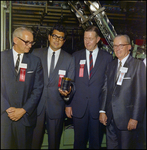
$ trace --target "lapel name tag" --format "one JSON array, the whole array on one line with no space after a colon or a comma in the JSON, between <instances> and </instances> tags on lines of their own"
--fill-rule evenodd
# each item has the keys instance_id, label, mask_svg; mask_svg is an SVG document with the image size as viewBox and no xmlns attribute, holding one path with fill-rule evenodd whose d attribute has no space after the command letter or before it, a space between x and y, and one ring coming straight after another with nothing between
<instances>
[{"instance_id":1,"label":"lapel name tag","mask_svg":"<svg viewBox=\"0 0 147 150\"><path fill-rule=\"evenodd\" d=\"M21 63L20 66L20 68L24 68L27 69L27 64L23 63Z\"/></svg>"},{"instance_id":2,"label":"lapel name tag","mask_svg":"<svg viewBox=\"0 0 147 150\"><path fill-rule=\"evenodd\" d=\"M84 75L84 66L86 62L86 60L80 60L80 66L79 73L79 77L83 77Z\"/></svg>"},{"instance_id":3,"label":"lapel name tag","mask_svg":"<svg viewBox=\"0 0 147 150\"><path fill-rule=\"evenodd\" d=\"M126 73L127 73L128 69L129 68L123 67L121 67L120 70L121 72Z\"/></svg>"},{"instance_id":4,"label":"lapel name tag","mask_svg":"<svg viewBox=\"0 0 147 150\"><path fill-rule=\"evenodd\" d=\"M66 72L66 70L59 70L58 75L59 73L59 75L58 87L62 86L61 85L62 78L65 76Z\"/></svg>"},{"instance_id":5,"label":"lapel name tag","mask_svg":"<svg viewBox=\"0 0 147 150\"><path fill-rule=\"evenodd\" d=\"M27 66L27 64L23 63L21 63L20 66L20 76L19 81L24 82L25 82L25 78Z\"/></svg>"}]
</instances>

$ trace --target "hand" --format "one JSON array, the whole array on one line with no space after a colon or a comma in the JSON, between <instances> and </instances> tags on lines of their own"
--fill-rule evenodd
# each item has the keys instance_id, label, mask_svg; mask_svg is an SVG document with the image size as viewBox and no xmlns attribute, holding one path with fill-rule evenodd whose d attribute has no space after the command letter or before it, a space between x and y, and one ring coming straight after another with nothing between
<instances>
[{"instance_id":1,"label":"hand","mask_svg":"<svg viewBox=\"0 0 147 150\"><path fill-rule=\"evenodd\" d=\"M65 112L68 118L72 118L72 107L65 107Z\"/></svg>"},{"instance_id":2,"label":"hand","mask_svg":"<svg viewBox=\"0 0 147 150\"><path fill-rule=\"evenodd\" d=\"M128 123L127 129L129 130L136 129L138 122L137 120L131 119L130 119Z\"/></svg>"},{"instance_id":3,"label":"hand","mask_svg":"<svg viewBox=\"0 0 147 150\"><path fill-rule=\"evenodd\" d=\"M60 88L58 89L61 95L66 97L66 96L70 94L71 90L71 85L69 91L65 90L67 91L64 91Z\"/></svg>"},{"instance_id":4,"label":"hand","mask_svg":"<svg viewBox=\"0 0 147 150\"><path fill-rule=\"evenodd\" d=\"M15 107L11 107L6 110L7 114L11 113L15 111Z\"/></svg>"},{"instance_id":5,"label":"hand","mask_svg":"<svg viewBox=\"0 0 147 150\"><path fill-rule=\"evenodd\" d=\"M99 117L99 121L104 125L106 126L107 124L107 117L105 113L100 113Z\"/></svg>"},{"instance_id":6,"label":"hand","mask_svg":"<svg viewBox=\"0 0 147 150\"><path fill-rule=\"evenodd\" d=\"M27 112L22 108L18 108L12 107L14 108L10 107L11 108L10 111L12 109L14 111L8 112L8 116L11 120L16 121L17 121Z\"/></svg>"}]
</instances>

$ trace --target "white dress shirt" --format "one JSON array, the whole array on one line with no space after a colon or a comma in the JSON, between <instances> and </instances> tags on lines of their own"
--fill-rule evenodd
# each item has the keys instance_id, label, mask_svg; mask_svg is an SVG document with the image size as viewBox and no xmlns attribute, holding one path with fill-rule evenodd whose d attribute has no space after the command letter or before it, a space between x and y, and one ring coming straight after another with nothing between
<instances>
[{"instance_id":1,"label":"white dress shirt","mask_svg":"<svg viewBox=\"0 0 147 150\"><path fill-rule=\"evenodd\" d=\"M92 53L93 61L93 68L95 64L95 63L98 53L99 50L97 46L96 49L94 49ZM86 49L86 58L87 64L88 76L89 74L89 57L90 51Z\"/></svg>"},{"instance_id":2,"label":"white dress shirt","mask_svg":"<svg viewBox=\"0 0 147 150\"><path fill-rule=\"evenodd\" d=\"M51 60L53 52L55 52L55 58L54 69L56 65L61 51L61 49L57 50L58 51L53 51L50 47L49 45L47 57L48 73L49 76L50 67L51 61Z\"/></svg>"},{"instance_id":3,"label":"white dress shirt","mask_svg":"<svg viewBox=\"0 0 147 150\"><path fill-rule=\"evenodd\" d=\"M16 62L18 58L18 54L20 53L18 53L14 50L14 46L12 49L14 63L14 67L16 64ZM22 61L24 54L25 53L21 53L20 56L20 61L18 69L19 72L20 66L20 65Z\"/></svg>"}]
</instances>

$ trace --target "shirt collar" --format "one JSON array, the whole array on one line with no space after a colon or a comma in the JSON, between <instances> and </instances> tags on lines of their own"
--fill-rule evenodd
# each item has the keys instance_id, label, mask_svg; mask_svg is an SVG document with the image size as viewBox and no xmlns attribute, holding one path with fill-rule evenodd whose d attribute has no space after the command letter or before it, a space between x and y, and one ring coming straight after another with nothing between
<instances>
[{"instance_id":1,"label":"shirt collar","mask_svg":"<svg viewBox=\"0 0 147 150\"><path fill-rule=\"evenodd\" d=\"M61 50L61 48L55 51L52 50L50 46L49 45L48 51L51 55L54 51L56 54L59 54Z\"/></svg>"},{"instance_id":2,"label":"shirt collar","mask_svg":"<svg viewBox=\"0 0 147 150\"><path fill-rule=\"evenodd\" d=\"M99 49L97 46L93 51L93 53L91 54L97 53ZM90 51L86 49L86 53L87 51L89 54Z\"/></svg>"},{"instance_id":3,"label":"shirt collar","mask_svg":"<svg viewBox=\"0 0 147 150\"><path fill-rule=\"evenodd\" d=\"M122 64L122 67L124 65L130 54L129 53L126 57L121 60ZM118 58L118 65L120 61Z\"/></svg>"}]
</instances>

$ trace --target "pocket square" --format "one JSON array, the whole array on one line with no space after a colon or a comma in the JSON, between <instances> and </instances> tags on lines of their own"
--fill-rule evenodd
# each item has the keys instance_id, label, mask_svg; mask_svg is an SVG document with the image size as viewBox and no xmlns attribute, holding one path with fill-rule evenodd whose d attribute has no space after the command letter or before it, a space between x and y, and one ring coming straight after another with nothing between
<instances>
[{"instance_id":1,"label":"pocket square","mask_svg":"<svg viewBox=\"0 0 147 150\"><path fill-rule=\"evenodd\" d=\"M131 77L125 77L122 79L131 79Z\"/></svg>"},{"instance_id":2,"label":"pocket square","mask_svg":"<svg viewBox=\"0 0 147 150\"><path fill-rule=\"evenodd\" d=\"M33 73L35 71L29 71L26 73Z\"/></svg>"}]
</instances>

